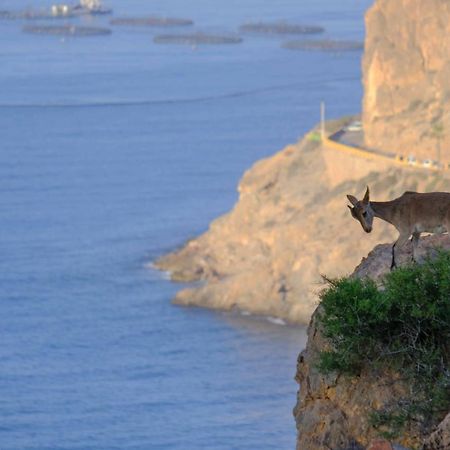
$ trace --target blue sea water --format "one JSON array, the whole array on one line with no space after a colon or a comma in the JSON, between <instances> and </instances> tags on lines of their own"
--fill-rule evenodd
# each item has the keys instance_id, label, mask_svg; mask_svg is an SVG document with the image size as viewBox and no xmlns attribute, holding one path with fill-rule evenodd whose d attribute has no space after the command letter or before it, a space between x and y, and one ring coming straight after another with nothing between
<instances>
[{"instance_id":1,"label":"blue sea water","mask_svg":"<svg viewBox=\"0 0 450 450\"><path fill-rule=\"evenodd\" d=\"M336 117L361 110L360 53L312 53L281 50L279 37L247 35L242 45L201 47L153 45L154 29L116 28L111 36L75 39L22 34L20 21L1 21L0 30L0 450L277 449L295 449L295 426L292 415L297 386L293 380L297 355L305 344L305 329L239 315L175 307L169 302L179 287L147 267L150 261L203 231L214 218L230 209L237 199L236 186L241 175L254 161L269 155L301 136L318 121L319 102L325 99L329 116ZM363 39L363 14L370 0L281 0L275 3L262 0L154 0L109 0L117 15L158 14L193 19L201 31L233 32L245 21L287 20L324 25L330 38ZM38 7L52 3L27 0L0 1L0 9ZM107 18L78 19L86 25L107 25Z\"/></svg>"}]
</instances>

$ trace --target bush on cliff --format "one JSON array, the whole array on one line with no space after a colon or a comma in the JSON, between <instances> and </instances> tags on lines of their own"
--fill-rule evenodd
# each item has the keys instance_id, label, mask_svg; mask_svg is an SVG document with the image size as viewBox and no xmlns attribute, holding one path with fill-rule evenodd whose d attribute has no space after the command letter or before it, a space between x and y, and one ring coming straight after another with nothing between
<instances>
[{"instance_id":1,"label":"bush on cliff","mask_svg":"<svg viewBox=\"0 0 450 450\"><path fill-rule=\"evenodd\" d=\"M398 269L387 275L381 289L370 279L351 279L329 280L330 286L321 293L322 312L319 318L325 336L330 344L330 350L321 353L318 368L322 373L337 372L353 376L359 374L363 368L372 370L385 369L399 372L412 389L408 399L403 399L392 409L374 412L372 416L372 423L394 435L410 422L419 422L426 428L441 418L450 408L450 252L440 252L435 259L429 259L422 265L412 265Z\"/></svg>"}]
</instances>

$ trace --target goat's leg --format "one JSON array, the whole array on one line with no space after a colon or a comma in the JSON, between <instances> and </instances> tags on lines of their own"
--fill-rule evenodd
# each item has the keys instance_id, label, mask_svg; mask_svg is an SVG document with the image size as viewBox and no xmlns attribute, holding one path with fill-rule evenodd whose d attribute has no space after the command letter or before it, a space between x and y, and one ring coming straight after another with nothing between
<instances>
[{"instance_id":1,"label":"goat's leg","mask_svg":"<svg viewBox=\"0 0 450 450\"><path fill-rule=\"evenodd\" d=\"M395 267L396 269L395 252L396 242L395 242L392 247L392 260L390 270L392 271Z\"/></svg>"},{"instance_id":2,"label":"goat's leg","mask_svg":"<svg viewBox=\"0 0 450 450\"><path fill-rule=\"evenodd\" d=\"M421 233L419 232L414 232L412 236L413 237L412 240L413 247L412 258L413 262L417 262L417 251L420 237Z\"/></svg>"},{"instance_id":3,"label":"goat's leg","mask_svg":"<svg viewBox=\"0 0 450 450\"><path fill-rule=\"evenodd\" d=\"M396 260L396 254L399 248L403 246L408 240L410 236L410 233L401 233L399 237L395 243L393 244L392 251L392 257L391 270L392 270L397 267Z\"/></svg>"}]
</instances>

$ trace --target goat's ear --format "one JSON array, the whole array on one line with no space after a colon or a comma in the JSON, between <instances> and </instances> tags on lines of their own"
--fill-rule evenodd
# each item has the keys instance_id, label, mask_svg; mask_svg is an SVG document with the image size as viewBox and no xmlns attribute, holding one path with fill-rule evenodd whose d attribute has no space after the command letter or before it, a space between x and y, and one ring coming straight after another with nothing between
<instances>
[{"instance_id":1,"label":"goat's ear","mask_svg":"<svg viewBox=\"0 0 450 450\"><path fill-rule=\"evenodd\" d=\"M357 198L352 195L347 195L347 197L351 204L354 206L356 205L358 201Z\"/></svg>"},{"instance_id":2,"label":"goat's ear","mask_svg":"<svg viewBox=\"0 0 450 450\"><path fill-rule=\"evenodd\" d=\"M369 188L367 185L367 189L363 200L363 204L367 205L369 203L370 191L369 193Z\"/></svg>"}]
</instances>

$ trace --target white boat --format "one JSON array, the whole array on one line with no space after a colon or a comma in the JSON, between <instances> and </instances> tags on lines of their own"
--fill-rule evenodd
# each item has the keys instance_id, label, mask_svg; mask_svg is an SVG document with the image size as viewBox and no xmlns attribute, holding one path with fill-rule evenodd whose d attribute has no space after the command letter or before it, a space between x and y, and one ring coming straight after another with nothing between
<instances>
[{"instance_id":1,"label":"white boat","mask_svg":"<svg viewBox=\"0 0 450 450\"><path fill-rule=\"evenodd\" d=\"M71 9L72 9L69 5L65 4L56 4L51 6L51 15L56 17L59 16L70 16L71 14Z\"/></svg>"},{"instance_id":2,"label":"white boat","mask_svg":"<svg viewBox=\"0 0 450 450\"><path fill-rule=\"evenodd\" d=\"M78 4L72 5L62 3L60 4L55 4L51 6L51 17L70 17L82 15L87 15L108 14L112 12L112 9L106 8L101 4L100 0L80 0Z\"/></svg>"},{"instance_id":3,"label":"white boat","mask_svg":"<svg viewBox=\"0 0 450 450\"><path fill-rule=\"evenodd\" d=\"M103 7L100 0L80 0L78 7L83 10L90 14L107 14L112 12L112 9Z\"/></svg>"}]
</instances>

